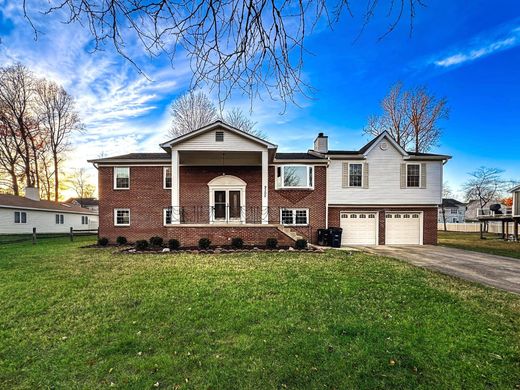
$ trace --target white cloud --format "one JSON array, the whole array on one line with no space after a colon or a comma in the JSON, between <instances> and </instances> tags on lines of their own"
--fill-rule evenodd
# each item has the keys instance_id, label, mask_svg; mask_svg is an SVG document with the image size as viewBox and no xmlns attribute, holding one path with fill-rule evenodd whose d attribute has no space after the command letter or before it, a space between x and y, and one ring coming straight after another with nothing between
<instances>
[{"instance_id":1,"label":"white cloud","mask_svg":"<svg viewBox=\"0 0 520 390\"><path fill-rule=\"evenodd\" d=\"M467 43L463 49L458 49L450 53L432 61L435 66L446 68L457 66L474 61L480 58L491 55L498 52L512 48L520 44L520 27L517 27L518 23L515 23L516 27L500 28L496 31L476 37L471 42Z\"/></svg>"}]
</instances>

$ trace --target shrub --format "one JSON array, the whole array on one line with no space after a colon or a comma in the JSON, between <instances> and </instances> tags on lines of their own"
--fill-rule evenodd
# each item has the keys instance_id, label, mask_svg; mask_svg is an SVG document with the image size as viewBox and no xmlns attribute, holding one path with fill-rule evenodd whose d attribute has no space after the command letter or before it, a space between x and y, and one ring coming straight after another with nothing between
<instances>
[{"instance_id":1,"label":"shrub","mask_svg":"<svg viewBox=\"0 0 520 390\"><path fill-rule=\"evenodd\" d=\"M208 238L201 238L198 243L199 248L202 249L209 249L211 242Z\"/></svg>"},{"instance_id":2,"label":"shrub","mask_svg":"<svg viewBox=\"0 0 520 390\"><path fill-rule=\"evenodd\" d=\"M240 249L243 248L244 244L243 239L239 237L233 237L231 241L231 246L236 249Z\"/></svg>"},{"instance_id":3,"label":"shrub","mask_svg":"<svg viewBox=\"0 0 520 390\"><path fill-rule=\"evenodd\" d=\"M104 237L100 238L99 237L98 242L97 240L99 246L107 246L109 242L108 238Z\"/></svg>"},{"instance_id":4,"label":"shrub","mask_svg":"<svg viewBox=\"0 0 520 390\"><path fill-rule=\"evenodd\" d=\"M116 240L117 244L122 245L123 245L127 244L127 240L126 237L122 236L118 236Z\"/></svg>"},{"instance_id":5,"label":"shrub","mask_svg":"<svg viewBox=\"0 0 520 390\"><path fill-rule=\"evenodd\" d=\"M163 238L158 236L152 236L149 241L151 246L157 247L161 247L163 244Z\"/></svg>"},{"instance_id":6,"label":"shrub","mask_svg":"<svg viewBox=\"0 0 520 390\"><path fill-rule=\"evenodd\" d=\"M295 248L300 250L308 248L307 247L307 240L303 239L298 239L295 243Z\"/></svg>"},{"instance_id":7,"label":"shrub","mask_svg":"<svg viewBox=\"0 0 520 390\"><path fill-rule=\"evenodd\" d=\"M178 250L180 247L180 242L176 239L170 239L168 242L168 248L171 250Z\"/></svg>"},{"instance_id":8,"label":"shrub","mask_svg":"<svg viewBox=\"0 0 520 390\"><path fill-rule=\"evenodd\" d=\"M135 242L135 248L138 250L146 250L148 247L148 241L144 240L139 240Z\"/></svg>"},{"instance_id":9,"label":"shrub","mask_svg":"<svg viewBox=\"0 0 520 390\"><path fill-rule=\"evenodd\" d=\"M278 240L275 238L268 238L266 241L266 247L269 249L273 249L277 248L278 244Z\"/></svg>"}]
</instances>

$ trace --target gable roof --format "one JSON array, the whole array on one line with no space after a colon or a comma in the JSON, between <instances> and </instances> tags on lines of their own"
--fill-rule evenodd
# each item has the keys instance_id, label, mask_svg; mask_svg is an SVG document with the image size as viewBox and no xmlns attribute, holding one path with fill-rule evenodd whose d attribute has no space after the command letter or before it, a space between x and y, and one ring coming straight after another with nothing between
<instances>
[{"instance_id":1,"label":"gable roof","mask_svg":"<svg viewBox=\"0 0 520 390\"><path fill-rule=\"evenodd\" d=\"M214 122L195 130L172 139L159 145L166 150L173 145L181 143L187 140L195 137L199 135L216 129L221 128L234 133L238 135L265 146L270 149L276 149L278 145L275 145L267 141L256 136L234 127L227 124L220 120Z\"/></svg>"},{"instance_id":2,"label":"gable roof","mask_svg":"<svg viewBox=\"0 0 520 390\"><path fill-rule=\"evenodd\" d=\"M98 206L99 204L99 200L95 198L70 198L64 202L65 204L78 203L83 206Z\"/></svg>"},{"instance_id":3,"label":"gable roof","mask_svg":"<svg viewBox=\"0 0 520 390\"><path fill-rule=\"evenodd\" d=\"M305 152L307 153L276 153L275 155L275 159L280 160L324 160L324 158Z\"/></svg>"},{"instance_id":4,"label":"gable roof","mask_svg":"<svg viewBox=\"0 0 520 390\"><path fill-rule=\"evenodd\" d=\"M518 185L514 187L509 190L509 192L513 193L514 192L520 191L520 185Z\"/></svg>"},{"instance_id":5,"label":"gable roof","mask_svg":"<svg viewBox=\"0 0 520 390\"><path fill-rule=\"evenodd\" d=\"M131 161L152 162L167 162L171 160L171 155L165 152L161 152L159 153L130 153L128 154L109 157L91 160L88 160L89 163L110 162L127 162Z\"/></svg>"},{"instance_id":6,"label":"gable roof","mask_svg":"<svg viewBox=\"0 0 520 390\"><path fill-rule=\"evenodd\" d=\"M442 203L442 204L444 207L453 208L466 206L467 205L463 203L456 200L452 198L443 198Z\"/></svg>"},{"instance_id":7,"label":"gable roof","mask_svg":"<svg viewBox=\"0 0 520 390\"><path fill-rule=\"evenodd\" d=\"M45 200L38 201L23 197L9 194L0 194L0 208L30 209L34 210L53 211L67 213L75 213L97 215L97 213L85 208L71 204L66 204Z\"/></svg>"},{"instance_id":8,"label":"gable roof","mask_svg":"<svg viewBox=\"0 0 520 390\"><path fill-rule=\"evenodd\" d=\"M355 156L359 158L363 158L375 147L378 142L384 138L387 138L392 145L406 158L415 159L423 159L446 160L451 159L451 156L445 155L428 153L416 152L409 152L400 146L397 142L387 131L383 131L382 133L375 137L361 148L358 150L329 150L325 155L336 156Z\"/></svg>"}]
</instances>

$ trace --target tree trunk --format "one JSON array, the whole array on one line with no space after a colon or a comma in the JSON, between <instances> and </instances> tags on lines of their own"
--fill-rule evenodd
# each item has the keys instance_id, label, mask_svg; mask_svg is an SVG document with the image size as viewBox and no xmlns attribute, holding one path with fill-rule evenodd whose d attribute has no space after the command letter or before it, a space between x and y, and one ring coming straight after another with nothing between
<instances>
[{"instance_id":1,"label":"tree trunk","mask_svg":"<svg viewBox=\"0 0 520 390\"><path fill-rule=\"evenodd\" d=\"M447 226L446 219L445 210L444 206L441 207L442 209L443 222L444 226L444 231L447 231Z\"/></svg>"},{"instance_id":2,"label":"tree trunk","mask_svg":"<svg viewBox=\"0 0 520 390\"><path fill-rule=\"evenodd\" d=\"M17 179L15 168L13 164L12 169L9 170L9 173L11 177L12 183L12 187L14 195L18 196L20 195L19 190L18 181L17 183L18 177Z\"/></svg>"},{"instance_id":3,"label":"tree trunk","mask_svg":"<svg viewBox=\"0 0 520 390\"><path fill-rule=\"evenodd\" d=\"M54 197L54 199L57 203L59 196L59 179L58 168L59 170L58 158L57 154L53 153L54 171L54 175L55 179L54 180L54 188L55 192Z\"/></svg>"}]
</instances>

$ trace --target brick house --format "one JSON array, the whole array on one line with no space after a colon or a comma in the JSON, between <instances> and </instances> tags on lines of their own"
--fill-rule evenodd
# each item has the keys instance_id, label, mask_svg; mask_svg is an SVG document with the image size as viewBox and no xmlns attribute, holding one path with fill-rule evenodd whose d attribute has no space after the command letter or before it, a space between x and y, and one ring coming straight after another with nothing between
<instances>
[{"instance_id":1,"label":"brick house","mask_svg":"<svg viewBox=\"0 0 520 390\"><path fill-rule=\"evenodd\" d=\"M273 237L283 244L290 244L300 237L316 243L318 229L333 226L343 227L342 245L409 244L437 244L437 207L441 201L443 164L451 157L443 155L405 152L388 133L381 134L359 150L351 151L328 150L328 138L320 132L312 149L302 153L278 153L276 145L236 129L218 120L209 125L161 144L164 153L137 153L92 160L99 173L99 235L114 241L117 236L125 236L130 242L158 235L165 239L176 238L185 246L196 245L200 237L209 237L214 245L227 245L233 237L241 237L248 244L264 244L267 237Z\"/></svg>"}]
</instances>

